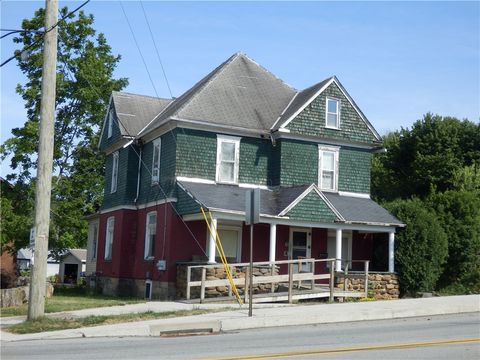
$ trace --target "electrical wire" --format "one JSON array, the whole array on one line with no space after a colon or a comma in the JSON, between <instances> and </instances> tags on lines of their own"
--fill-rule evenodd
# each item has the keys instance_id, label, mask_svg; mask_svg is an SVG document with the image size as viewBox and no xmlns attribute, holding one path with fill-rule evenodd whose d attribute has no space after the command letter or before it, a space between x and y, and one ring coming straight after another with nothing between
<instances>
[{"instance_id":1,"label":"electrical wire","mask_svg":"<svg viewBox=\"0 0 480 360\"><path fill-rule=\"evenodd\" d=\"M24 32L34 32L41 33L41 37L28 46L18 51L12 56L0 64L0 67L2 67L8 63L20 54L27 51L36 45L42 40L46 33L50 32L55 28L62 22L64 21L83 7L91 1L87 0L79 6L64 16L48 29L44 31L36 30L32 30L18 31L19 33ZM1 37L3 38L8 35L12 34L13 32L12 32ZM8 29L4 31L9 31Z\"/></svg>"}]
</instances>

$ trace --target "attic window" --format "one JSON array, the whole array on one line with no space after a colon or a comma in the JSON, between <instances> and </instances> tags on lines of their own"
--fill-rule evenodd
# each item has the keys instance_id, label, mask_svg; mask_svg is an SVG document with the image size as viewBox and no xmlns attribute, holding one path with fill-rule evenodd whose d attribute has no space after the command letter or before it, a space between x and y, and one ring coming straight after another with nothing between
<instances>
[{"instance_id":1,"label":"attic window","mask_svg":"<svg viewBox=\"0 0 480 360\"><path fill-rule=\"evenodd\" d=\"M107 122L108 123L107 126L108 126L107 131L107 136L108 138L112 137L113 131L113 117L114 119L113 109L110 109Z\"/></svg>"},{"instance_id":2,"label":"attic window","mask_svg":"<svg viewBox=\"0 0 480 360\"><path fill-rule=\"evenodd\" d=\"M238 184L239 163L239 157L240 139L241 138L221 135L217 135L217 154L216 177L216 181L220 183Z\"/></svg>"},{"instance_id":3,"label":"attic window","mask_svg":"<svg viewBox=\"0 0 480 360\"><path fill-rule=\"evenodd\" d=\"M326 127L329 128L339 129L340 125L340 102L338 99L330 98L327 97L326 102Z\"/></svg>"}]
</instances>

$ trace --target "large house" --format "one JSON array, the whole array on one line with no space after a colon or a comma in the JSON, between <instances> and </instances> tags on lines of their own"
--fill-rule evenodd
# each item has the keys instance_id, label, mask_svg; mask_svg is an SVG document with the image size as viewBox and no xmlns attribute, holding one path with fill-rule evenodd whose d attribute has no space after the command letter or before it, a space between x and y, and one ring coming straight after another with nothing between
<instances>
[{"instance_id":1,"label":"large house","mask_svg":"<svg viewBox=\"0 0 480 360\"><path fill-rule=\"evenodd\" d=\"M232 262L249 261L249 235L245 223L245 192L252 188L261 188L260 223L254 226L254 261L271 261L301 257L373 260L376 249L383 246L385 271L394 272L394 230L403 224L370 198L370 177L372 153L382 150L382 139L337 78L333 76L298 92L245 55L237 52L178 98L164 99L119 92L113 92L101 135L99 147L106 155L106 177L103 207L92 223L89 248L95 252L97 285L107 294L144 295L146 284L155 298L173 297L175 293L176 267L177 262L202 261L213 263L218 261L213 237L209 232L200 209L211 212L213 218L212 227L219 233L227 258ZM335 264L337 271L342 271L343 261Z\"/></svg>"}]
</instances>

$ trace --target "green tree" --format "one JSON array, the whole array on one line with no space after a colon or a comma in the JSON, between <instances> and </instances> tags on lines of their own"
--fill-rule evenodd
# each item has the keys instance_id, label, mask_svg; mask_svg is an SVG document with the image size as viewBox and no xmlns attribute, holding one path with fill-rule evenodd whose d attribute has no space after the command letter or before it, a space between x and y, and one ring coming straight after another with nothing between
<instances>
[{"instance_id":1,"label":"green tree","mask_svg":"<svg viewBox=\"0 0 480 360\"><path fill-rule=\"evenodd\" d=\"M448 191L443 193L433 194L428 200L432 208L434 208L448 239L448 255L446 265L439 282L439 287L443 288L447 287L455 287L462 293L480 293L480 190L470 191L461 190L459 191Z\"/></svg>"},{"instance_id":2,"label":"green tree","mask_svg":"<svg viewBox=\"0 0 480 360\"><path fill-rule=\"evenodd\" d=\"M59 249L84 245L87 237L87 224L83 216L99 208L103 189L103 159L97 148L99 133L111 92L120 90L126 86L128 82L125 78L114 79L113 73L121 57L113 55L104 35L96 32L93 27L94 17L81 11L76 15L71 15L59 23L58 38L57 84L54 157L54 174L52 192L52 203L50 247ZM23 98L27 112L27 118L23 127L12 129L13 137L7 140L0 148L3 158L11 154L11 167L14 171L6 178L17 183L32 186L32 180L36 172L36 157L39 139L38 135L39 123L41 89L42 53L43 44L35 33L24 33L13 40L23 47L39 42L31 48L27 59L18 58L18 66L28 79L24 85L17 85L17 93ZM32 19L25 19L22 24L22 30L36 30L42 28L44 21L44 9L38 9ZM68 16L69 10L65 7L60 10L60 18ZM32 208L28 210L22 209L23 212L34 212Z\"/></svg>"},{"instance_id":3,"label":"green tree","mask_svg":"<svg viewBox=\"0 0 480 360\"><path fill-rule=\"evenodd\" d=\"M431 291L435 289L438 280L443 271L443 266L446 260L448 248L447 237L440 224L434 212L427 208L421 200L415 198L407 200L398 200L385 204L386 208L406 225L397 235L395 243L395 265L400 277L400 285L403 293L414 293L420 291Z\"/></svg>"},{"instance_id":4,"label":"green tree","mask_svg":"<svg viewBox=\"0 0 480 360\"><path fill-rule=\"evenodd\" d=\"M384 145L387 151L375 156L372 169L372 193L377 199L390 200L415 196L425 198L433 190L441 192L455 188L455 176L464 166L480 165L480 125L467 120L461 121L452 117L443 117L428 113L422 119L415 122L411 129L403 129L385 136Z\"/></svg>"}]
</instances>

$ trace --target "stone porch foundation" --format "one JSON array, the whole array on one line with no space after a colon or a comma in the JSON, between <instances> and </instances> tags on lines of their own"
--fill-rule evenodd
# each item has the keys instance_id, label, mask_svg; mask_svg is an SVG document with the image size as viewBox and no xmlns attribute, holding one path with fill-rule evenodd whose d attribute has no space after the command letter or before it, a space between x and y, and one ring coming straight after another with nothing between
<instances>
[{"instance_id":1,"label":"stone porch foundation","mask_svg":"<svg viewBox=\"0 0 480 360\"><path fill-rule=\"evenodd\" d=\"M394 273L370 273L368 277L368 286L369 290L368 292L369 296L377 300L383 300L398 299L400 292L398 275ZM347 286L346 290L355 291L365 291L365 275L353 272L352 272L347 274ZM341 289L345 288L345 273L336 273L336 286Z\"/></svg>"}]
</instances>

